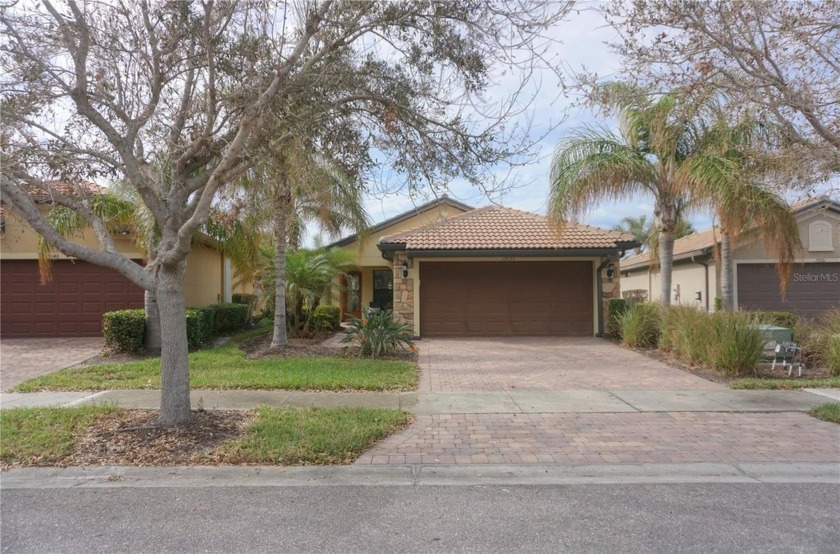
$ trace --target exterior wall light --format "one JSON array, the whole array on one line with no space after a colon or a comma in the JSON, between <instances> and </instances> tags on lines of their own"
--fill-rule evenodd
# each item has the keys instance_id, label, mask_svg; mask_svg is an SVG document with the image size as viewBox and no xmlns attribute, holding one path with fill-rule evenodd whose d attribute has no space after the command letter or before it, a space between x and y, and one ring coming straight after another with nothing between
<instances>
[{"instance_id":1,"label":"exterior wall light","mask_svg":"<svg viewBox=\"0 0 840 554\"><path fill-rule=\"evenodd\" d=\"M402 275L403 279L408 277L409 267L408 265L407 260L403 262L402 267Z\"/></svg>"},{"instance_id":2,"label":"exterior wall light","mask_svg":"<svg viewBox=\"0 0 840 554\"><path fill-rule=\"evenodd\" d=\"M606 270L606 274L608 279L612 279L615 275L615 267L613 263L611 263L607 266Z\"/></svg>"}]
</instances>

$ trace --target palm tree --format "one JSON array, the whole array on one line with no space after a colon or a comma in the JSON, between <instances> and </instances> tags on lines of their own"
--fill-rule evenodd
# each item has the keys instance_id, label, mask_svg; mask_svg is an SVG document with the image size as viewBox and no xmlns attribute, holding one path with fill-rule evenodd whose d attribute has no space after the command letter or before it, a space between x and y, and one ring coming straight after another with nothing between
<instances>
[{"instance_id":1,"label":"palm tree","mask_svg":"<svg viewBox=\"0 0 840 554\"><path fill-rule=\"evenodd\" d=\"M747 231L757 232L763 239L768 251L773 254L780 280L780 294L784 294L791 272L797 249L801 247L797 222L788 204L778 195L755 183L752 179L764 171L760 153L764 146L772 142L774 130L766 125L747 119L732 125L719 116L713 123L703 129L702 143L704 155L694 159L701 177L688 184L697 204L706 206L714 210L720 226L720 247L718 253L720 260L722 309L734 311L734 264L732 252L741 234Z\"/></svg>"},{"instance_id":2,"label":"palm tree","mask_svg":"<svg viewBox=\"0 0 840 554\"><path fill-rule=\"evenodd\" d=\"M615 225L613 229L617 231L627 232L633 235L639 246L633 249L636 255L641 254L648 242L651 232L651 225L647 220L647 215L642 215L638 217L627 216L621 220L620 224Z\"/></svg>"},{"instance_id":3,"label":"palm tree","mask_svg":"<svg viewBox=\"0 0 840 554\"><path fill-rule=\"evenodd\" d=\"M321 231L331 236L338 236L345 227L361 233L369 224L363 205L363 188L354 174L342 168L339 163L325 155L315 152L312 146L296 140L290 140L268 161L254 168L243 177L239 184L238 206L251 213L247 216L258 227L264 229L273 236L274 255L273 259L274 317L273 335L270 350L287 346L286 289L286 275L287 247L299 247L307 221L317 223ZM238 261L237 270L247 273L260 265L259 247L248 249L249 254Z\"/></svg>"},{"instance_id":4,"label":"palm tree","mask_svg":"<svg viewBox=\"0 0 840 554\"><path fill-rule=\"evenodd\" d=\"M655 228L659 236L659 264L661 268L660 302L665 306L670 305L672 276L673 248L678 222L678 208L687 191L687 183L701 178L702 168L692 162L697 154L697 124L708 108L709 100L704 98L690 102L677 94L653 95L648 91L620 83L611 83L602 88L604 105L617 110L619 122L618 134L606 128L580 128L560 144L552 162L550 182L549 215L560 223L577 218L599 201L624 199L643 193L653 195Z\"/></svg>"}]
</instances>

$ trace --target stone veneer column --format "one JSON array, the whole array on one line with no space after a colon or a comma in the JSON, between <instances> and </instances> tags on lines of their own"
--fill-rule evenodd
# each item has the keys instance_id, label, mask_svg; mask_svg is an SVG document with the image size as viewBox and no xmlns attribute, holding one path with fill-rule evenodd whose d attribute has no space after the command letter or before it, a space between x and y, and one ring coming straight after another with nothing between
<instances>
[{"instance_id":1,"label":"stone veneer column","mask_svg":"<svg viewBox=\"0 0 840 554\"><path fill-rule=\"evenodd\" d=\"M609 328L609 303L611 299L616 299L621 298L620 293L620 258L616 255L611 257L609 261L613 263L615 270L614 277L611 279L607 277L607 270L606 265L601 272L601 286L602 290L601 305L603 320L603 333L606 334Z\"/></svg>"},{"instance_id":2,"label":"stone veneer column","mask_svg":"<svg viewBox=\"0 0 840 554\"><path fill-rule=\"evenodd\" d=\"M393 264L393 315L396 322L408 325L413 329L414 317L414 279L410 277L403 279L402 272L402 265L407 259L406 255L404 251L398 251L394 253Z\"/></svg>"}]
</instances>

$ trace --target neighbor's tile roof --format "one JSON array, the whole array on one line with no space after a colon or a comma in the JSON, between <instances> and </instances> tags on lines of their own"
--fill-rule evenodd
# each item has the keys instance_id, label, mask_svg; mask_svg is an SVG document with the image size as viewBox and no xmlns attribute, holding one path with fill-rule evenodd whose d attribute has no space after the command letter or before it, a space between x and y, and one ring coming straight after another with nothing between
<instances>
[{"instance_id":1,"label":"neighbor's tile roof","mask_svg":"<svg viewBox=\"0 0 840 554\"><path fill-rule=\"evenodd\" d=\"M693 233L674 241L674 250L673 255L677 256L711 247L719 240L719 228L715 227L702 231ZM650 252L646 252L639 255L621 261L621 269L623 270L646 265L650 262L651 257Z\"/></svg>"},{"instance_id":2,"label":"neighbor's tile roof","mask_svg":"<svg viewBox=\"0 0 840 554\"><path fill-rule=\"evenodd\" d=\"M547 217L500 206L486 206L428 226L380 238L380 244L390 244L405 245L406 250L514 250L537 249L552 250L620 248L636 241L631 234L591 226L569 223L559 229L550 223Z\"/></svg>"}]
</instances>

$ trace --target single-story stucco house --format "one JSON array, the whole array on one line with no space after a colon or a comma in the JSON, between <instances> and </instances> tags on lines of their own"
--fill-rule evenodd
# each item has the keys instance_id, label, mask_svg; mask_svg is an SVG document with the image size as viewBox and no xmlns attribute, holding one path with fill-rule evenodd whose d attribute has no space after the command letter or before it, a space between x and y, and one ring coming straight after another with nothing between
<instances>
[{"instance_id":1,"label":"single-story stucco house","mask_svg":"<svg viewBox=\"0 0 840 554\"><path fill-rule=\"evenodd\" d=\"M802 247L798 254L790 281L783 299L774 259L768 255L761 237L755 231L743 233L733 251L734 267L735 301L740 310L777 310L788 311L811 318L828 309L840 307L840 203L825 197L798 203L792 208L797 221ZM692 305L705 310L714 310L716 297L720 296L719 267L715 250L720 237L714 228L689 235L675 241L672 283L672 303ZM649 252L621 261L623 295L641 296L653 301L659 301L660 275L658 268L652 269Z\"/></svg>"},{"instance_id":2,"label":"single-story stucco house","mask_svg":"<svg viewBox=\"0 0 840 554\"><path fill-rule=\"evenodd\" d=\"M475 209L445 196L378 224L363 236L353 235L332 244L355 253L359 269L345 275L340 302L343 313L359 316L367 308L392 308L395 319L410 326L417 336L593 336L602 332L610 299L620 296L619 261L624 252L638 245L631 234L572 223L557 228L544 216L495 205Z\"/></svg>"},{"instance_id":3,"label":"single-story stucco house","mask_svg":"<svg viewBox=\"0 0 840 554\"><path fill-rule=\"evenodd\" d=\"M116 271L58 254L52 264L52 280L42 285L38 267L38 235L30 225L6 206L0 213L0 337L11 338L73 336L100 336L103 313L124 308L143 308L144 291ZM185 289L187 305L197 307L230 300L234 290L231 261L207 238L197 236L186 262ZM144 254L129 235L115 235L114 240L118 251L140 264L144 263ZM90 228L72 239L76 242L100 248L93 232ZM45 215L52 207L47 198L37 202ZM91 194L106 190L91 184ZM67 188L64 193L71 193L73 189Z\"/></svg>"}]
</instances>

